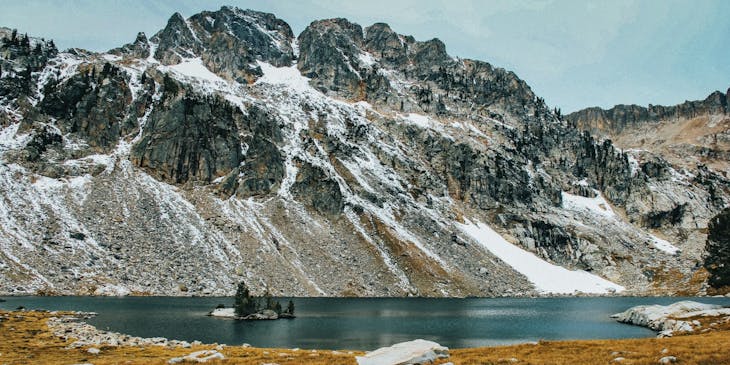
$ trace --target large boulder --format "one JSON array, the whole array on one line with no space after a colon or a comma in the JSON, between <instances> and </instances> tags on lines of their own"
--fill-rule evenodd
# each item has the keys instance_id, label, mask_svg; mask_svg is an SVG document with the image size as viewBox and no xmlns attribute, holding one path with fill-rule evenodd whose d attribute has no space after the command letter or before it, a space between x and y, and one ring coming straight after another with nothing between
<instances>
[{"instance_id":1,"label":"large boulder","mask_svg":"<svg viewBox=\"0 0 730 365\"><path fill-rule=\"evenodd\" d=\"M356 357L358 365L410 365L430 363L436 360L449 357L448 348L440 345L438 343L421 339L396 344L392 346L382 348L369 352L363 356Z\"/></svg>"},{"instance_id":2,"label":"large boulder","mask_svg":"<svg viewBox=\"0 0 730 365\"><path fill-rule=\"evenodd\" d=\"M690 332L694 330L694 323L684 319L701 316L725 316L730 315L730 308L724 308L720 305L715 305L702 303L691 301L681 301L667 306L657 305L645 305L633 307L623 312L610 316L620 322L646 327L661 332L659 337L670 335L673 331L684 332Z\"/></svg>"}]
</instances>

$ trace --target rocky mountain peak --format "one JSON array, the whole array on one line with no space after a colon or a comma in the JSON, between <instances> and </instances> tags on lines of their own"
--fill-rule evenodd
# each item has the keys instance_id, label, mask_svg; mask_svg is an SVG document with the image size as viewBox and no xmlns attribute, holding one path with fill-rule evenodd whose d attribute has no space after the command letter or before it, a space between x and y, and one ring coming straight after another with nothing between
<instances>
[{"instance_id":1,"label":"rocky mountain peak","mask_svg":"<svg viewBox=\"0 0 730 365\"><path fill-rule=\"evenodd\" d=\"M405 37L401 36L392 30L388 24L382 23L376 23L365 29L365 45L368 50L375 55L380 58L382 62L391 64L400 65L404 64L407 60L408 45L416 41L411 37Z\"/></svg>"},{"instance_id":2,"label":"rocky mountain peak","mask_svg":"<svg viewBox=\"0 0 730 365\"><path fill-rule=\"evenodd\" d=\"M114 55L136 59L147 59L150 55L150 44L148 38L144 32L139 32L136 37L134 43L127 44L121 47L110 50L109 53Z\"/></svg>"},{"instance_id":3,"label":"rocky mountain peak","mask_svg":"<svg viewBox=\"0 0 730 365\"><path fill-rule=\"evenodd\" d=\"M158 45L154 56L163 64L172 65L180 63L184 59L200 57L208 69L225 78L242 82L250 82L262 73L256 61L262 61L277 66L289 66L294 58L292 43L294 37L289 25L272 14L225 6L217 11L203 11L185 20L178 12L170 18L165 28L156 34L151 40Z\"/></svg>"}]
</instances>

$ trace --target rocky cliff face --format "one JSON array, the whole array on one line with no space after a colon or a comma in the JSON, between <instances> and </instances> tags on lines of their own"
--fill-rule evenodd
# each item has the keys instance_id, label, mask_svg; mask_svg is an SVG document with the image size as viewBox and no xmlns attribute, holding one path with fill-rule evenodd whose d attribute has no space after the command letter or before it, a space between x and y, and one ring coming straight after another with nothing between
<instances>
[{"instance_id":1,"label":"rocky cliff face","mask_svg":"<svg viewBox=\"0 0 730 365\"><path fill-rule=\"evenodd\" d=\"M698 293L706 282L703 264L708 221L727 204L727 178L709 167L689 175L658 156L640 160L608 141L600 141L554 113L514 74L484 62L450 57L441 40L417 41L380 23L365 28L341 18L313 22L295 39L288 25L271 14L226 7L185 18L176 13L153 38L139 33L134 42L101 54L77 50L58 53L50 44L30 39L41 48L34 58L18 50L8 30L0 48L8 56L0 60L0 186L0 288L7 293L60 293L201 295L230 294L243 279L256 291L270 290L285 295L404 296L527 295L582 292L605 293L620 290L644 294ZM537 271L520 264L528 256ZM545 285L545 276L565 286Z\"/></svg>"}]
</instances>

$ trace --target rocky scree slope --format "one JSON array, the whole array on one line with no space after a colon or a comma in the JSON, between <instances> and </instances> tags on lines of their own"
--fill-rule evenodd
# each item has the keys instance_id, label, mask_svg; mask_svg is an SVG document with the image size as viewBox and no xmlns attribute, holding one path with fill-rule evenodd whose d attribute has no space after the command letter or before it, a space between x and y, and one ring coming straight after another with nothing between
<instances>
[{"instance_id":1,"label":"rocky scree slope","mask_svg":"<svg viewBox=\"0 0 730 365\"><path fill-rule=\"evenodd\" d=\"M709 169L694 177L675 170L668 176L655 173L656 161L638 162L608 141L601 142L551 111L517 75L484 62L450 57L439 39L421 42L378 23L364 29L344 19L316 20L296 38L287 24L271 14L225 7L184 18L176 13L153 38L139 33L134 42L101 54L74 48L60 53L51 42L0 32L0 289L2 293L215 295L231 294L237 281L244 280L255 293L271 288L275 295L368 296L480 296L590 293L693 294L704 291L708 275L702 267L708 220L727 204L727 179Z\"/></svg>"}]
</instances>

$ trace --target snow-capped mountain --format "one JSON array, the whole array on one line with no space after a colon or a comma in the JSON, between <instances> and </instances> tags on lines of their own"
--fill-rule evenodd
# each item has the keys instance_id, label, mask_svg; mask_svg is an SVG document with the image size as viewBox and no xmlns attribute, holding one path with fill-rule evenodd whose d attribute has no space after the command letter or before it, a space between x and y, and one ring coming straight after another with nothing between
<instances>
[{"instance_id":1,"label":"snow-capped mountain","mask_svg":"<svg viewBox=\"0 0 730 365\"><path fill-rule=\"evenodd\" d=\"M728 181L724 174L711 168L690 172L676 168L659 157L646 161L593 137L551 110L514 74L481 61L450 57L439 40L417 41L379 22L365 29L344 19L316 20L295 38L288 24L271 14L226 7L187 18L173 14L165 28L149 39L141 32L134 42L101 54L74 48L60 53L52 43L0 30L0 293L218 295L231 293L242 279L256 292L268 288L278 295L371 296L478 296L595 293L698 293L706 289L707 273L702 267L708 222L728 204ZM652 174L656 160L665 163L669 175ZM655 217L684 208L669 220Z\"/></svg>"}]
</instances>

